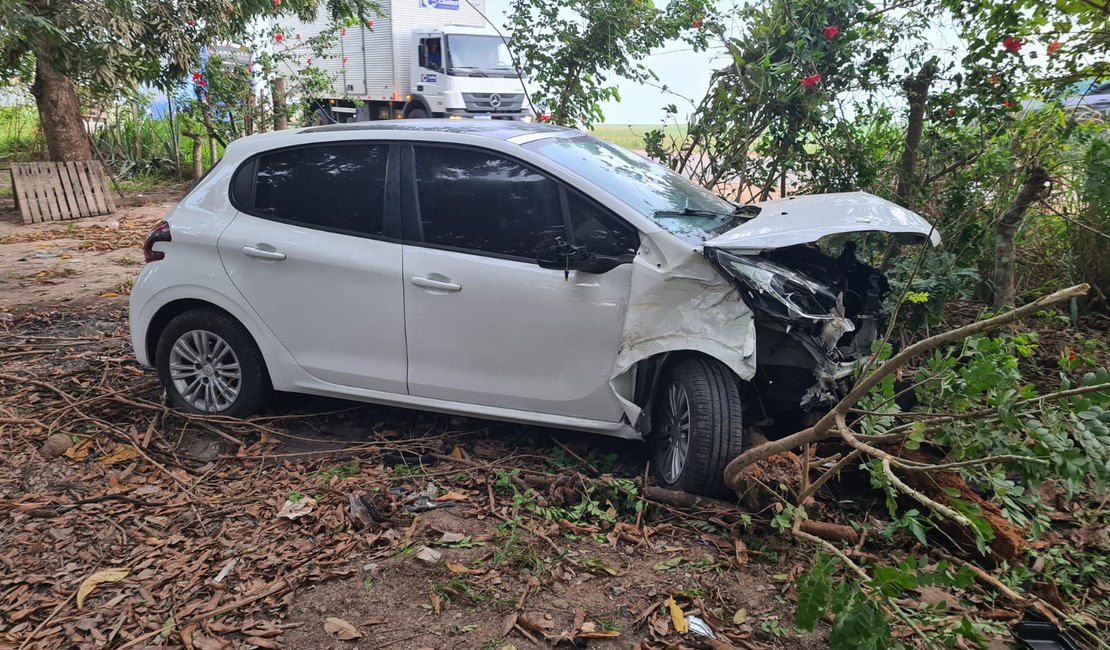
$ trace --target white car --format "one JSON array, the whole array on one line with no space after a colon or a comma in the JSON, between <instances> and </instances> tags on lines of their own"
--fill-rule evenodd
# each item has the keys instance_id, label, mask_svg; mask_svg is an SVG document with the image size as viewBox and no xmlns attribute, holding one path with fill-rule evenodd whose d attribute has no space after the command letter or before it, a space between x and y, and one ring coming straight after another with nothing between
<instances>
[{"instance_id":1,"label":"white car","mask_svg":"<svg viewBox=\"0 0 1110 650\"><path fill-rule=\"evenodd\" d=\"M940 239L924 218L863 192L799 197L737 207L649 160L575 130L521 122L414 120L307 128L248 137L230 144L222 161L151 232L144 246L147 262L132 291L130 333L138 361L156 368L172 406L191 412L244 417L261 409L274 391L305 393L649 440L656 479L664 486L705 494L723 494L722 469L744 447L746 425L788 433L835 402L884 323L885 277L858 258L851 243L832 257L813 244L826 235L882 231L912 243Z\"/></svg>"}]
</instances>

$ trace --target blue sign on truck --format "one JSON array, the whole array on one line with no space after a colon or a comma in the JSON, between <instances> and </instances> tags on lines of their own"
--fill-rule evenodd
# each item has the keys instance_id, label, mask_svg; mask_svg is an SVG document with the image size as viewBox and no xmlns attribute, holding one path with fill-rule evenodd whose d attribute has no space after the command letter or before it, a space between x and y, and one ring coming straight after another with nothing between
<instances>
[{"instance_id":1,"label":"blue sign on truck","mask_svg":"<svg viewBox=\"0 0 1110 650\"><path fill-rule=\"evenodd\" d=\"M439 9L448 10L458 10L460 0L419 0L421 8Z\"/></svg>"}]
</instances>

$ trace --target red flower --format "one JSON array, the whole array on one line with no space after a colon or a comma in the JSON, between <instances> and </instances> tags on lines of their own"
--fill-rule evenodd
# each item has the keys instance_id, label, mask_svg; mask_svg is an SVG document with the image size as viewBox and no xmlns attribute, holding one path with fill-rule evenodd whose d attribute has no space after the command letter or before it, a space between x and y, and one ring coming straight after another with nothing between
<instances>
[{"instance_id":1,"label":"red flower","mask_svg":"<svg viewBox=\"0 0 1110 650\"><path fill-rule=\"evenodd\" d=\"M826 27L823 31L826 38L830 40L834 39L839 33L839 28L831 25Z\"/></svg>"},{"instance_id":2,"label":"red flower","mask_svg":"<svg viewBox=\"0 0 1110 650\"><path fill-rule=\"evenodd\" d=\"M346 65L348 61L348 57L346 56L344 56L342 60L342 64L345 65Z\"/></svg>"},{"instance_id":3,"label":"red flower","mask_svg":"<svg viewBox=\"0 0 1110 650\"><path fill-rule=\"evenodd\" d=\"M281 0L273 0L273 6L276 7L280 6L281 2Z\"/></svg>"},{"instance_id":4,"label":"red flower","mask_svg":"<svg viewBox=\"0 0 1110 650\"><path fill-rule=\"evenodd\" d=\"M200 81L202 77L202 73L198 71L191 74L194 81Z\"/></svg>"},{"instance_id":5,"label":"red flower","mask_svg":"<svg viewBox=\"0 0 1110 650\"><path fill-rule=\"evenodd\" d=\"M313 61L312 57L309 57L307 60L307 65L311 66Z\"/></svg>"},{"instance_id":6,"label":"red flower","mask_svg":"<svg viewBox=\"0 0 1110 650\"><path fill-rule=\"evenodd\" d=\"M702 18L698 18L693 21L693 26L696 28L700 28L702 24Z\"/></svg>"},{"instance_id":7,"label":"red flower","mask_svg":"<svg viewBox=\"0 0 1110 650\"><path fill-rule=\"evenodd\" d=\"M955 116L957 111L956 107L952 106L954 107L949 107L946 112L947 117L953 117Z\"/></svg>"},{"instance_id":8,"label":"red flower","mask_svg":"<svg viewBox=\"0 0 1110 650\"><path fill-rule=\"evenodd\" d=\"M346 34L346 28L341 28L341 36L345 36Z\"/></svg>"},{"instance_id":9,"label":"red flower","mask_svg":"<svg viewBox=\"0 0 1110 650\"><path fill-rule=\"evenodd\" d=\"M1024 40L1018 39L1008 35L1003 42L1003 47L1008 50L1017 53L1024 46L1025 42Z\"/></svg>"},{"instance_id":10,"label":"red flower","mask_svg":"<svg viewBox=\"0 0 1110 650\"><path fill-rule=\"evenodd\" d=\"M1068 352L1068 359L1071 363L1075 361L1077 356L1075 351L1073 348L1069 347L1067 348Z\"/></svg>"},{"instance_id":11,"label":"red flower","mask_svg":"<svg viewBox=\"0 0 1110 650\"><path fill-rule=\"evenodd\" d=\"M197 83L199 86L203 87L207 85L207 83L205 80L201 79L202 80L198 80Z\"/></svg>"},{"instance_id":12,"label":"red flower","mask_svg":"<svg viewBox=\"0 0 1110 650\"><path fill-rule=\"evenodd\" d=\"M372 20L367 20L366 23L368 28L373 28L374 21Z\"/></svg>"},{"instance_id":13,"label":"red flower","mask_svg":"<svg viewBox=\"0 0 1110 650\"><path fill-rule=\"evenodd\" d=\"M1047 55L1053 55L1056 51L1060 49L1061 44L1058 40L1053 40L1047 47Z\"/></svg>"},{"instance_id":14,"label":"red flower","mask_svg":"<svg viewBox=\"0 0 1110 650\"><path fill-rule=\"evenodd\" d=\"M814 86L821 81L822 78L820 74L815 74L808 77L801 79L800 82L805 87L809 88Z\"/></svg>"},{"instance_id":15,"label":"red flower","mask_svg":"<svg viewBox=\"0 0 1110 650\"><path fill-rule=\"evenodd\" d=\"M194 19L190 19L187 21L189 26L194 26L196 25L196 21Z\"/></svg>"},{"instance_id":16,"label":"red flower","mask_svg":"<svg viewBox=\"0 0 1110 650\"><path fill-rule=\"evenodd\" d=\"M1001 81L1000 77L997 75L992 75L989 80L992 85L998 85Z\"/></svg>"},{"instance_id":17,"label":"red flower","mask_svg":"<svg viewBox=\"0 0 1110 650\"><path fill-rule=\"evenodd\" d=\"M274 35L275 42L280 43L283 41L283 34L279 33L278 33Z\"/></svg>"},{"instance_id":18,"label":"red flower","mask_svg":"<svg viewBox=\"0 0 1110 650\"><path fill-rule=\"evenodd\" d=\"M1011 107L1011 103L1009 99L1005 99L1002 104L1005 108L1009 108Z\"/></svg>"},{"instance_id":19,"label":"red flower","mask_svg":"<svg viewBox=\"0 0 1110 650\"><path fill-rule=\"evenodd\" d=\"M539 116L539 121L542 122L550 122L551 120L551 116L547 114L543 114Z\"/></svg>"}]
</instances>

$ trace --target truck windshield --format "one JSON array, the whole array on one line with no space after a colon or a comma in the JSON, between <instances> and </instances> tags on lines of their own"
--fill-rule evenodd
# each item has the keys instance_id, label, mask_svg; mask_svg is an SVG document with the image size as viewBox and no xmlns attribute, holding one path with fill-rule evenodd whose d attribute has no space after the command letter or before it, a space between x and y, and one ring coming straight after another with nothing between
<instances>
[{"instance_id":1,"label":"truck windshield","mask_svg":"<svg viewBox=\"0 0 1110 650\"><path fill-rule=\"evenodd\" d=\"M586 135L571 137L550 137L529 142L524 146L589 179L603 187L630 207L653 220L666 230L693 243L700 243L728 230L751 218L750 214L666 167L634 153Z\"/></svg>"},{"instance_id":2,"label":"truck windshield","mask_svg":"<svg viewBox=\"0 0 1110 650\"><path fill-rule=\"evenodd\" d=\"M496 73L497 75L516 76L511 57L507 47L500 37L493 35L452 34L447 37L448 64L448 74L460 73L464 75L470 72Z\"/></svg>"}]
</instances>

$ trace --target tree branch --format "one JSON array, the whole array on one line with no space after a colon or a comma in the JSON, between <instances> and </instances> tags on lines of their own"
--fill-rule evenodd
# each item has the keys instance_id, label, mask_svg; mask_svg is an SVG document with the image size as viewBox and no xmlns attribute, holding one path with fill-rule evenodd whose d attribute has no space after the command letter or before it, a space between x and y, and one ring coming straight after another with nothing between
<instances>
[{"instance_id":1,"label":"tree branch","mask_svg":"<svg viewBox=\"0 0 1110 650\"><path fill-rule=\"evenodd\" d=\"M755 447L735 458L725 468L724 475L725 483L734 489L740 485L740 473L748 466L782 452L836 435L832 430L837 418L842 416L885 378L915 357L944 345L965 339L976 334L992 330L1032 315L1045 308L1086 294L1090 287L1085 283L1058 291L1018 308L985 320L980 321L922 340L907 347L858 382L848 395L814 425L797 433Z\"/></svg>"}]
</instances>

